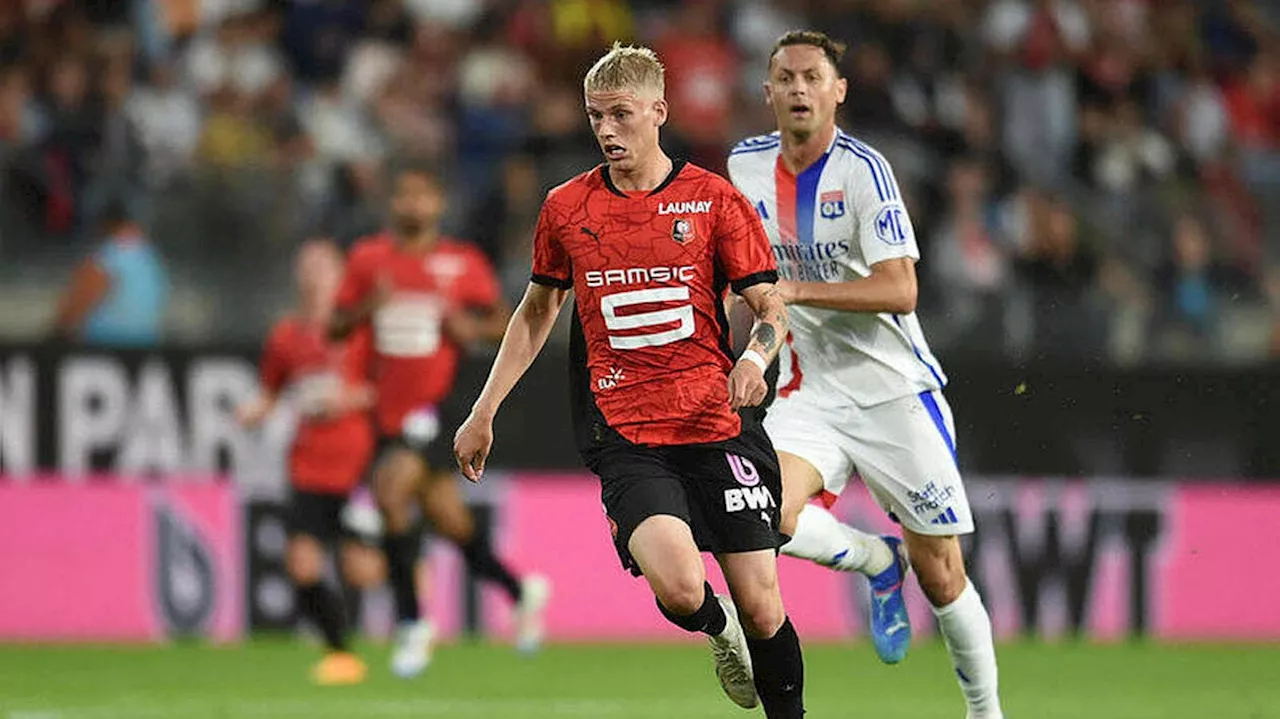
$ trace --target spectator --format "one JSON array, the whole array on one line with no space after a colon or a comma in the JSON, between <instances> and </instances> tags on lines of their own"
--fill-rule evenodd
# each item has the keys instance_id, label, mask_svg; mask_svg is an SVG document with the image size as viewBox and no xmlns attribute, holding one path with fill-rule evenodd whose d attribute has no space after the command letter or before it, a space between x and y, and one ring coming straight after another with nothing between
<instances>
[{"instance_id":1,"label":"spectator","mask_svg":"<svg viewBox=\"0 0 1280 719\"><path fill-rule=\"evenodd\" d=\"M851 127L860 133L875 135L906 133L907 125L897 112L892 93L893 70L888 52L882 45L873 42L853 48L849 81L850 89L844 105L844 111Z\"/></svg>"},{"instance_id":2,"label":"spectator","mask_svg":"<svg viewBox=\"0 0 1280 719\"><path fill-rule=\"evenodd\" d=\"M791 26L824 26L852 45L844 69L851 82L843 123L890 158L928 257L922 310L942 353L976 348L1015 353L1034 339L1049 353L1097 354L1120 334L1157 340L1174 332L1215 339L1236 314L1216 310L1168 322L1172 276L1185 288L1197 282L1162 231L1192 196L1221 240L1207 274L1215 279L1227 265L1260 282L1260 268L1280 262L1280 78L1273 9L1251 0L817 0L202 0L134 0L123 3L0 3L0 254L23 275L6 281L16 295L41 263L66 262L47 251L52 240L73 241L104 196L127 194L173 262L191 271L193 291L217 292L224 316L243 314L229 296L249 307L273 303L271 282L298 236L322 228L350 237L379 224L378 181L387 157L425 157L453 180L455 227L482 244L517 288L526 280L529 227L547 188L600 161L583 117L580 83L584 68L614 39L654 44L666 60L676 154L715 167L732 140L772 126L759 87L773 41ZM248 337L266 328L230 321L225 326ZM1068 214L1089 220L1088 242ZM146 58L145 74L133 76L132 58ZM1059 198L1050 203L1030 188L1043 188ZM1033 334L1023 315L1041 319Z\"/></svg>"},{"instance_id":3,"label":"spectator","mask_svg":"<svg viewBox=\"0 0 1280 719\"><path fill-rule=\"evenodd\" d=\"M114 204L103 213L101 220L102 241L96 251L82 262L73 275L59 302L54 329L58 336L95 345L127 347L152 346L159 341L168 294L167 273L158 253L122 204Z\"/></svg>"},{"instance_id":4,"label":"spectator","mask_svg":"<svg viewBox=\"0 0 1280 719\"><path fill-rule=\"evenodd\" d=\"M725 160L724 148L729 141L735 72L739 62L737 53L729 39L721 31L719 17L720 5L713 0L691 0L674 19L674 23L657 43L656 49L667 68L666 96L671 108L669 124L689 146L687 156L690 161L710 169L723 171Z\"/></svg>"},{"instance_id":5,"label":"spectator","mask_svg":"<svg viewBox=\"0 0 1280 719\"><path fill-rule=\"evenodd\" d=\"M1023 176L1036 183L1055 184L1064 179L1076 136L1076 88L1069 64L1086 51L1090 37L1088 18L1073 0L998 0L990 6L985 23L986 37L991 48L1010 61L1002 77L1005 150L1011 162Z\"/></svg>"},{"instance_id":6,"label":"spectator","mask_svg":"<svg viewBox=\"0 0 1280 719\"><path fill-rule=\"evenodd\" d=\"M126 102L125 112L136 130L145 150L147 159L146 177L152 187L165 187L174 179L187 174L201 135L202 116L200 107L194 93L178 82L178 76L170 61L161 60L153 64L150 70L148 83L135 89Z\"/></svg>"},{"instance_id":7,"label":"spectator","mask_svg":"<svg viewBox=\"0 0 1280 719\"><path fill-rule=\"evenodd\" d=\"M259 164L265 158L270 145L270 139L264 128L254 122L248 97L238 92L232 86L226 86L210 95L210 114L205 124L198 147L198 157L213 168L225 170L243 168Z\"/></svg>"},{"instance_id":8,"label":"spectator","mask_svg":"<svg viewBox=\"0 0 1280 719\"><path fill-rule=\"evenodd\" d=\"M107 197L125 197L132 207L141 209L144 203L144 172L147 166L147 158L136 126L129 116L126 104L133 89L132 62L130 47L107 58L101 81L101 100L100 139L91 169L91 183L87 189L84 212L89 217L99 215Z\"/></svg>"},{"instance_id":9,"label":"spectator","mask_svg":"<svg viewBox=\"0 0 1280 719\"><path fill-rule=\"evenodd\" d=\"M45 204L45 228L54 236L66 236L75 229L80 218L78 208L89 173L89 160L97 149L100 139L99 119L89 101L89 79L84 60L74 56L64 56L58 60L50 72L46 104L49 128L43 143L41 158L44 170Z\"/></svg>"},{"instance_id":10,"label":"spectator","mask_svg":"<svg viewBox=\"0 0 1280 719\"><path fill-rule=\"evenodd\" d=\"M1080 240L1078 222L1070 207L1059 198L1038 210L1040 216L1032 219L1034 232L1031 244L1017 263L1017 270L1030 296L1030 317L1032 324L1033 347L1038 357L1058 357L1097 361L1104 360L1106 328L1098 308L1092 303L1099 276L1099 258Z\"/></svg>"},{"instance_id":11,"label":"spectator","mask_svg":"<svg viewBox=\"0 0 1280 719\"><path fill-rule=\"evenodd\" d=\"M1157 283L1161 303L1157 324L1160 345L1165 355L1184 356L1201 353L1212 344L1223 302L1222 296L1228 284L1228 277L1223 267L1214 260L1212 248L1204 224L1192 214L1180 216L1174 228L1167 261L1158 274Z\"/></svg>"},{"instance_id":12,"label":"spectator","mask_svg":"<svg viewBox=\"0 0 1280 719\"><path fill-rule=\"evenodd\" d=\"M961 161L952 166L949 183L950 215L941 223L939 235L931 252L933 260L929 263L939 284L940 298L946 309L946 333L954 337L965 336L973 346L1000 349L1004 343L1003 306L1008 298L1006 291L1010 263L1007 248L1001 245L995 224L995 208L989 193L989 182L984 165L975 158Z\"/></svg>"}]
</instances>

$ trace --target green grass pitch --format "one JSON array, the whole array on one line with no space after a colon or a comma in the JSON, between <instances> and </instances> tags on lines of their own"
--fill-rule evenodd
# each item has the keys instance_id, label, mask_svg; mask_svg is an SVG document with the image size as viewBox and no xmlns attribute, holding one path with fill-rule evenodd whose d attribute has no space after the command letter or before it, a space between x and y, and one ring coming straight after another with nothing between
<instances>
[{"instance_id":1,"label":"green grass pitch","mask_svg":"<svg viewBox=\"0 0 1280 719\"><path fill-rule=\"evenodd\" d=\"M716 686L708 651L698 645L553 645L535 658L522 658L505 646L463 643L440 647L429 673L414 681L397 680L386 671L387 648L363 644L361 650L370 661L370 679L355 687L319 688L309 685L306 672L317 651L305 643L270 638L232 647L185 645L164 647L0 646L0 719L164 719L396 717L670 719L763 716L733 707ZM1280 647L1263 645L1163 645L1139 643L1100 646L1072 643L1011 644L1000 647L1002 691L1008 717L1021 719L1280 719ZM867 644L807 646L807 695L811 718L862 717L870 719L964 719L962 701L940 644L921 642L898 668L880 665Z\"/></svg>"}]
</instances>

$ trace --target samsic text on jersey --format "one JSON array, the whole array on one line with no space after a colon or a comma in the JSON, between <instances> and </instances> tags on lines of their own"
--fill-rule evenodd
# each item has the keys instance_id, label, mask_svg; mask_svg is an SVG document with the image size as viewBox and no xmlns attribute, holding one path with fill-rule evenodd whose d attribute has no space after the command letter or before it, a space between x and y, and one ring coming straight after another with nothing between
<instances>
[{"instance_id":1,"label":"samsic text on jersey","mask_svg":"<svg viewBox=\"0 0 1280 719\"><path fill-rule=\"evenodd\" d=\"M544 203L536 230L532 278L535 283L575 290L578 317L585 341L585 357L574 357L591 392L576 410L575 422L582 428L594 410L628 442L647 445L674 445L722 441L741 432L741 419L729 406L727 375L733 365L721 300L728 285L738 293L755 284L777 282L776 264L767 237L753 208L727 180L696 166L677 162L663 184L648 193L623 193L611 182L606 165L585 173L552 190Z\"/></svg>"}]
</instances>

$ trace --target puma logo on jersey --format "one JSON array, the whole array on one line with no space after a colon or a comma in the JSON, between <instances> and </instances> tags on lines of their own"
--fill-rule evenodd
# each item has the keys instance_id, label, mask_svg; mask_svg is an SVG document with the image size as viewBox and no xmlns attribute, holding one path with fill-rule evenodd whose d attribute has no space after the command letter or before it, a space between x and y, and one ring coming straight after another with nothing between
<instances>
[{"instance_id":1,"label":"puma logo on jersey","mask_svg":"<svg viewBox=\"0 0 1280 719\"><path fill-rule=\"evenodd\" d=\"M703 214L711 212L713 201L688 201L686 202L658 203L658 215L687 214Z\"/></svg>"}]
</instances>

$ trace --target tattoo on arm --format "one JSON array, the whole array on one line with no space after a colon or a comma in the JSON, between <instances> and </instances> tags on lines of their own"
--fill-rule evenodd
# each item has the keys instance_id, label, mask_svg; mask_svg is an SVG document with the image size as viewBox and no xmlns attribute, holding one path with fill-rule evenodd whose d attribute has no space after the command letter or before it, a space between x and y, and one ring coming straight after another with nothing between
<instances>
[{"instance_id":1,"label":"tattoo on arm","mask_svg":"<svg viewBox=\"0 0 1280 719\"><path fill-rule=\"evenodd\" d=\"M772 350L777 340L777 331L772 323L767 322L759 324L753 332L752 339L768 350Z\"/></svg>"}]
</instances>

